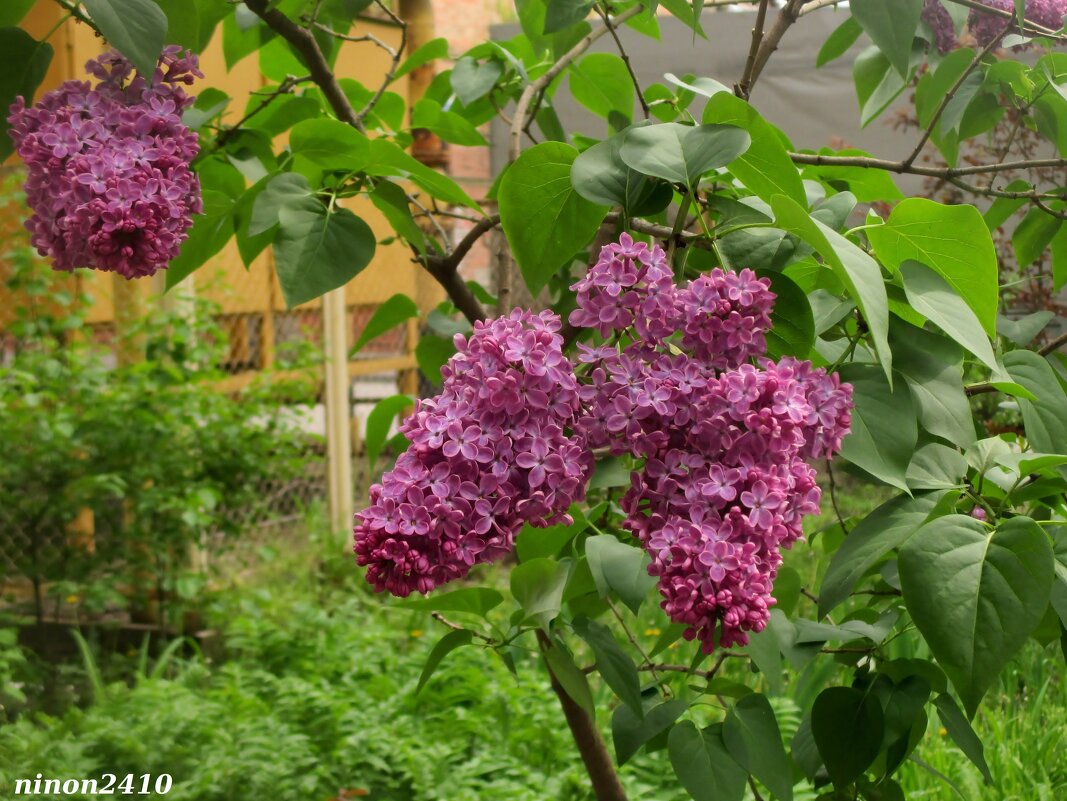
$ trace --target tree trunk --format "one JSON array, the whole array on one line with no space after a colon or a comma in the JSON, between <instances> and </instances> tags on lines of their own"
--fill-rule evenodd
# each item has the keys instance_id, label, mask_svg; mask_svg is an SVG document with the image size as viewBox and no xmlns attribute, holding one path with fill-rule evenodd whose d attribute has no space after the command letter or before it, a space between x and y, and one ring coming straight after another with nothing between
<instances>
[{"instance_id":1,"label":"tree trunk","mask_svg":"<svg viewBox=\"0 0 1067 801\"><path fill-rule=\"evenodd\" d=\"M545 659L552 688L558 698L566 720L590 779L597 801L627 801L627 796L620 782L612 759L595 723L583 708L570 697L558 681ZM551 646L545 634L538 630L538 640L542 653Z\"/></svg>"}]
</instances>

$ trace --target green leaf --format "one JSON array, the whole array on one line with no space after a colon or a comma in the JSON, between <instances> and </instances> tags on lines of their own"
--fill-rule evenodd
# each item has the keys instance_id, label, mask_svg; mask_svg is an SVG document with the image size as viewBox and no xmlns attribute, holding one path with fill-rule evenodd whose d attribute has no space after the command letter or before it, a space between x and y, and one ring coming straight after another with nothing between
<instances>
[{"instance_id":1,"label":"green leaf","mask_svg":"<svg viewBox=\"0 0 1067 801\"><path fill-rule=\"evenodd\" d=\"M455 353L455 347L451 337L445 337L434 335L422 335L416 347L415 355L420 370L429 381L439 386L442 382L441 368Z\"/></svg>"},{"instance_id":2,"label":"green leaf","mask_svg":"<svg viewBox=\"0 0 1067 801\"><path fill-rule=\"evenodd\" d=\"M188 0L153 0L162 9L167 19L167 26L165 40L166 44L176 44L195 52L200 50L200 35L201 25L199 17L199 10L195 2Z\"/></svg>"},{"instance_id":3,"label":"green leaf","mask_svg":"<svg viewBox=\"0 0 1067 801\"><path fill-rule=\"evenodd\" d=\"M727 165L747 150L751 141L748 132L734 126L711 125L689 126L678 123L662 123L633 129L629 131L619 153L624 162L639 172L692 188L696 186L703 175L714 169Z\"/></svg>"},{"instance_id":4,"label":"green leaf","mask_svg":"<svg viewBox=\"0 0 1067 801\"><path fill-rule=\"evenodd\" d=\"M805 169L805 175L816 176L822 181L840 189L842 184L847 186L859 202L868 203L879 201L896 201L903 200L905 196L894 182L890 174L883 170L858 167L815 165ZM848 148L837 151L824 149L819 152L823 155L845 157L863 157L870 158L871 154L865 151L853 148Z\"/></svg>"},{"instance_id":5,"label":"green leaf","mask_svg":"<svg viewBox=\"0 0 1067 801\"><path fill-rule=\"evenodd\" d=\"M741 801L744 794L746 779L745 770L732 758L723 741L723 726L715 725L702 732L691 721L683 721L672 728L668 740L668 752L676 775L694 801Z\"/></svg>"},{"instance_id":6,"label":"green leaf","mask_svg":"<svg viewBox=\"0 0 1067 801\"><path fill-rule=\"evenodd\" d=\"M278 213L280 231L274 243L276 270L287 305L291 308L316 298L329 291L343 286L369 264L375 252L376 240L372 231L364 221L346 209L328 210L320 205L316 208L301 205L281 208Z\"/></svg>"},{"instance_id":7,"label":"green leaf","mask_svg":"<svg viewBox=\"0 0 1067 801\"><path fill-rule=\"evenodd\" d=\"M370 152L370 141L352 126L335 119L321 118L304 120L293 127L289 137L290 148L294 155L308 160L322 170L352 172L363 170L367 165Z\"/></svg>"},{"instance_id":8,"label":"green leaf","mask_svg":"<svg viewBox=\"0 0 1067 801\"><path fill-rule=\"evenodd\" d=\"M525 523L516 540L516 552L521 562L543 557L552 557L558 555L561 549L587 528L590 523L576 505L571 507L570 513L574 519L573 525L558 525L538 529Z\"/></svg>"},{"instance_id":9,"label":"green leaf","mask_svg":"<svg viewBox=\"0 0 1067 801\"><path fill-rule=\"evenodd\" d=\"M898 382L891 388L880 370L872 365L852 363L844 366L840 371L841 380L852 384L854 405L851 422L851 431L843 441L841 455L870 474L891 485L907 491L906 473L918 436L915 411L907 385Z\"/></svg>"},{"instance_id":10,"label":"green leaf","mask_svg":"<svg viewBox=\"0 0 1067 801\"><path fill-rule=\"evenodd\" d=\"M642 548L621 543L613 535L600 535L587 538L585 545L585 552L598 592L602 598L607 596L609 591L614 591L628 608L636 615L642 602L656 583L656 578L648 574L649 557Z\"/></svg>"},{"instance_id":11,"label":"green leaf","mask_svg":"<svg viewBox=\"0 0 1067 801\"><path fill-rule=\"evenodd\" d=\"M625 64L619 56L607 53L592 53L585 56L572 66L569 72L569 82L571 93L577 101L595 114L608 119L614 112L622 115L628 123L632 120L635 93L633 84Z\"/></svg>"},{"instance_id":12,"label":"green leaf","mask_svg":"<svg viewBox=\"0 0 1067 801\"><path fill-rule=\"evenodd\" d=\"M457 183L447 176L423 164L404 151L394 143L384 138L376 138L369 141L369 162L365 168L368 174L408 178L432 196L450 203L467 207L480 212L480 207Z\"/></svg>"},{"instance_id":13,"label":"green leaf","mask_svg":"<svg viewBox=\"0 0 1067 801\"><path fill-rule=\"evenodd\" d=\"M884 729L883 744L893 756L889 758L899 764L907 753L897 756L902 747L902 740L905 748L915 726L921 720L923 733L926 728L926 718L924 709L931 692L931 685L927 679L919 675L909 675L893 682L891 688L886 693L883 674L878 676L871 689L872 693L881 701L884 712Z\"/></svg>"},{"instance_id":14,"label":"green leaf","mask_svg":"<svg viewBox=\"0 0 1067 801\"><path fill-rule=\"evenodd\" d=\"M411 124L413 128L424 128L434 133L443 141L463 146L486 146L488 143L483 135L467 120L455 112L443 110L440 104L433 100L424 98L418 101L412 110Z\"/></svg>"},{"instance_id":15,"label":"green leaf","mask_svg":"<svg viewBox=\"0 0 1067 801\"><path fill-rule=\"evenodd\" d=\"M773 198L771 204L779 227L794 234L812 246L830 265L838 279L844 284L865 318L878 357L887 378L891 376L892 355L888 345L888 300L879 265L860 248L822 223L814 219L799 204L784 196L780 195Z\"/></svg>"},{"instance_id":16,"label":"green leaf","mask_svg":"<svg viewBox=\"0 0 1067 801\"><path fill-rule=\"evenodd\" d=\"M669 728L687 709L685 701L676 698L664 702L644 712L643 717L634 713L626 704L619 704L612 715L612 733L617 759L620 766L626 763L644 744Z\"/></svg>"},{"instance_id":17,"label":"green leaf","mask_svg":"<svg viewBox=\"0 0 1067 801\"><path fill-rule=\"evenodd\" d=\"M997 326L998 334L1004 337L1018 347L1025 347L1055 318L1055 314L1050 311L1044 310L1025 315L1017 319L1013 319L1003 316L998 316Z\"/></svg>"},{"instance_id":18,"label":"green leaf","mask_svg":"<svg viewBox=\"0 0 1067 801\"><path fill-rule=\"evenodd\" d=\"M4 28L16 26L25 16L33 6L36 0L6 0L6 6L0 9L0 28Z\"/></svg>"},{"instance_id":19,"label":"green leaf","mask_svg":"<svg viewBox=\"0 0 1067 801\"><path fill-rule=\"evenodd\" d=\"M550 670L555 679L571 699L580 706L591 719L595 720L595 709L590 688L585 674L578 668L569 652L557 642L554 641L543 649L544 656Z\"/></svg>"},{"instance_id":20,"label":"green leaf","mask_svg":"<svg viewBox=\"0 0 1067 801\"><path fill-rule=\"evenodd\" d=\"M541 558L519 564L512 570L510 580L511 592L528 618L535 618L547 632L549 623L559 614L562 602L563 592L571 573L571 562L558 562L549 558Z\"/></svg>"},{"instance_id":21,"label":"green leaf","mask_svg":"<svg viewBox=\"0 0 1067 801\"><path fill-rule=\"evenodd\" d=\"M203 213L194 217L194 223L188 233L188 238L183 242L178 256L171 261L166 272L166 290L171 289L221 250L234 234L234 199L221 192L210 190L202 190Z\"/></svg>"},{"instance_id":22,"label":"green leaf","mask_svg":"<svg viewBox=\"0 0 1067 801\"><path fill-rule=\"evenodd\" d=\"M457 612L473 614L484 618L493 609L503 602L503 595L494 589L483 587L467 587L445 593L432 595L428 597L400 601L396 604L401 607L428 611Z\"/></svg>"},{"instance_id":23,"label":"green leaf","mask_svg":"<svg viewBox=\"0 0 1067 801\"><path fill-rule=\"evenodd\" d=\"M802 359L807 357L814 343L815 335L815 324L810 302L801 288L791 279L781 272L769 271L758 271L760 277L769 279L771 283L771 290L776 296L771 316L772 326L766 337L768 356L774 360L788 354Z\"/></svg>"},{"instance_id":24,"label":"green leaf","mask_svg":"<svg viewBox=\"0 0 1067 801\"><path fill-rule=\"evenodd\" d=\"M397 70L393 80L397 80L415 69L435 60L449 58L447 38L439 37L428 42L417 49L407 57Z\"/></svg>"},{"instance_id":25,"label":"green leaf","mask_svg":"<svg viewBox=\"0 0 1067 801\"><path fill-rule=\"evenodd\" d=\"M366 343L397 326L410 318L419 316L418 307L410 297L401 293L392 296L378 307L362 331L359 338L349 353L350 358L357 353Z\"/></svg>"},{"instance_id":26,"label":"green leaf","mask_svg":"<svg viewBox=\"0 0 1067 801\"><path fill-rule=\"evenodd\" d=\"M267 175L246 190L236 202L234 206L234 222L237 235L236 239L238 250L246 270L265 248L270 245L276 232L277 208L269 209L264 212L270 225L268 229L254 236L249 233L255 203L274 176Z\"/></svg>"},{"instance_id":27,"label":"green leaf","mask_svg":"<svg viewBox=\"0 0 1067 801\"><path fill-rule=\"evenodd\" d=\"M498 196L502 226L528 287L536 294L556 271L565 264L594 237L607 211L605 207L590 202L578 194L571 182L571 170L578 152L567 144L546 142L525 150L504 174Z\"/></svg>"},{"instance_id":28,"label":"green leaf","mask_svg":"<svg viewBox=\"0 0 1067 801\"><path fill-rule=\"evenodd\" d=\"M1062 527L1056 527L1053 534L1053 548L1055 560L1055 576L1050 601L1062 624L1067 628L1067 531Z\"/></svg>"},{"instance_id":29,"label":"green leaf","mask_svg":"<svg viewBox=\"0 0 1067 801\"><path fill-rule=\"evenodd\" d=\"M858 56L853 65L853 76L861 112L860 119L863 128L881 114L909 84L893 67L888 58L875 46L866 49Z\"/></svg>"},{"instance_id":30,"label":"green leaf","mask_svg":"<svg viewBox=\"0 0 1067 801\"><path fill-rule=\"evenodd\" d=\"M641 685L636 666L631 658L620 646L609 628L587 618L582 617L574 619L574 629L592 648L596 662L595 667L608 685L623 702L639 715L643 714L641 689Z\"/></svg>"},{"instance_id":31,"label":"green leaf","mask_svg":"<svg viewBox=\"0 0 1067 801\"><path fill-rule=\"evenodd\" d=\"M631 472L621 457L614 457L608 456L597 461L589 483L590 489L600 489L616 487L629 486L631 482Z\"/></svg>"},{"instance_id":32,"label":"green leaf","mask_svg":"<svg viewBox=\"0 0 1067 801\"><path fill-rule=\"evenodd\" d=\"M1057 292L1067 284L1067 226L1062 226L1051 241L1053 288Z\"/></svg>"},{"instance_id":33,"label":"green leaf","mask_svg":"<svg viewBox=\"0 0 1067 801\"><path fill-rule=\"evenodd\" d=\"M473 632L466 630L448 631L434 647L428 657L416 687L415 693L418 694L433 674L443 659L450 653L460 647L470 644L473 638Z\"/></svg>"},{"instance_id":34,"label":"green leaf","mask_svg":"<svg viewBox=\"0 0 1067 801\"><path fill-rule=\"evenodd\" d=\"M984 755L984 747L981 741L960 709L950 695L941 694L933 701L940 719L948 734L960 749L979 770L985 779L986 783L992 785L994 781Z\"/></svg>"},{"instance_id":35,"label":"green leaf","mask_svg":"<svg viewBox=\"0 0 1067 801\"><path fill-rule=\"evenodd\" d=\"M882 708L875 696L850 687L828 687L815 699L811 715L811 730L820 754L835 787L842 789L860 777L878 756L883 739L884 719Z\"/></svg>"},{"instance_id":36,"label":"green leaf","mask_svg":"<svg viewBox=\"0 0 1067 801\"><path fill-rule=\"evenodd\" d=\"M821 67L835 60L845 54L853 45L857 41L863 30L855 18L850 15L834 30L821 47L816 57L816 67Z\"/></svg>"},{"instance_id":37,"label":"green leaf","mask_svg":"<svg viewBox=\"0 0 1067 801\"><path fill-rule=\"evenodd\" d=\"M881 505L867 516L851 531L834 553L819 590L819 616L824 617L846 599L863 576L889 552L905 543L928 519L946 493L942 491L911 495L900 495Z\"/></svg>"},{"instance_id":38,"label":"green leaf","mask_svg":"<svg viewBox=\"0 0 1067 801\"><path fill-rule=\"evenodd\" d=\"M895 366L907 382L918 411L919 423L926 431L957 445L967 446L975 440L975 426L969 401L965 393L961 363L962 351L946 338L929 331L901 324L891 339L894 352Z\"/></svg>"},{"instance_id":39,"label":"green leaf","mask_svg":"<svg viewBox=\"0 0 1067 801\"><path fill-rule=\"evenodd\" d=\"M232 70L235 65L250 54L256 52L277 34L265 25L241 2L235 8L234 12L226 15L222 22L224 59L228 70ZM250 18L250 25L242 25L242 20Z\"/></svg>"},{"instance_id":40,"label":"green leaf","mask_svg":"<svg viewBox=\"0 0 1067 801\"><path fill-rule=\"evenodd\" d=\"M32 105L36 90L44 79L55 52L49 43L37 41L22 29L12 27L0 29L0 106L4 111L0 116L0 163L14 152L14 145L8 135L10 127L7 111L18 96L24 97L27 106Z\"/></svg>"},{"instance_id":41,"label":"green leaf","mask_svg":"<svg viewBox=\"0 0 1067 801\"><path fill-rule=\"evenodd\" d=\"M950 136L959 138L962 134L960 129L966 113L977 95L984 82L984 76L978 72L971 72L966 77L946 106L938 122L938 136L943 139Z\"/></svg>"},{"instance_id":42,"label":"green leaf","mask_svg":"<svg viewBox=\"0 0 1067 801\"><path fill-rule=\"evenodd\" d=\"M128 59L146 79L151 79L166 39L168 27L167 17L161 8L150 0L82 0L85 10L106 40Z\"/></svg>"},{"instance_id":43,"label":"green leaf","mask_svg":"<svg viewBox=\"0 0 1067 801\"><path fill-rule=\"evenodd\" d=\"M866 232L881 261L893 271L907 260L918 261L933 269L947 281L974 312L988 335L994 337L998 302L998 274L997 259L990 233L979 211L969 204L948 206L923 198L910 198L898 204L884 225L869 228Z\"/></svg>"},{"instance_id":44,"label":"green leaf","mask_svg":"<svg viewBox=\"0 0 1067 801\"><path fill-rule=\"evenodd\" d=\"M1034 208L1027 213L1012 235L1012 245L1018 266L1023 267L1030 265L1043 255L1060 229L1062 221L1059 217L1047 213L1039 208Z\"/></svg>"},{"instance_id":45,"label":"green leaf","mask_svg":"<svg viewBox=\"0 0 1067 801\"><path fill-rule=\"evenodd\" d=\"M386 179L379 179L369 195L373 204L385 217L396 233L414 247L421 254L425 254L427 247L426 236L414 218L407 194L400 186Z\"/></svg>"},{"instance_id":46,"label":"green leaf","mask_svg":"<svg viewBox=\"0 0 1067 801\"><path fill-rule=\"evenodd\" d=\"M738 764L760 781L781 801L791 801L793 787L792 772L789 760L784 748L775 713L765 695L753 693L740 699L727 714L723 726L723 739L730 754Z\"/></svg>"},{"instance_id":47,"label":"green leaf","mask_svg":"<svg viewBox=\"0 0 1067 801\"><path fill-rule=\"evenodd\" d=\"M766 272L779 272L794 260L799 249L800 244L797 238L779 229L766 227L756 227L734 231L727 234L719 241L718 248L729 264L743 265Z\"/></svg>"},{"instance_id":48,"label":"green leaf","mask_svg":"<svg viewBox=\"0 0 1067 801\"><path fill-rule=\"evenodd\" d=\"M899 268L908 301L915 310L939 327L954 340L969 351L993 371L998 369L996 361L989 338L971 307L967 305L950 284L936 272L925 265L915 261L905 261Z\"/></svg>"},{"instance_id":49,"label":"green leaf","mask_svg":"<svg viewBox=\"0 0 1067 801\"><path fill-rule=\"evenodd\" d=\"M1046 453L1067 453L1067 417L1063 414L1067 404L1067 396L1047 360L1032 351L1024 350L1015 350L1004 355L1003 363L1011 378L1034 396L1034 400L1018 398L1028 442L1034 450Z\"/></svg>"},{"instance_id":50,"label":"green leaf","mask_svg":"<svg viewBox=\"0 0 1067 801\"><path fill-rule=\"evenodd\" d=\"M640 214L643 205L647 203L661 186L669 194L670 188L650 180L648 176L629 167L622 161L620 151L628 131L633 129L629 129L590 147L577 156L571 168L571 183L580 196L591 202L605 206L621 205L632 215Z\"/></svg>"},{"instance_id":51,"label":"green leaf","mask_svg":"<svg viewBox=\"0 0 1067 801\"><path fill-rule=\"evenodd\" d=\"M948 515L927 524L902 547L898 561L901 585L907 609L933 653L955 687L969 715L973 716L983 695L1039 623L1048 606L1053 576L1053 555L1047 536L1033 520L1019 516L1003 522L993 533L968 515Z\"/></svg>"},{"instance_id":52,"label":"green leaf","mask_svg":"<svg viewBox=\"0 0 1067 801\"><path fill-rule=\"evenodd\" d=\"M469 105L487 95L493 88L503 73L503 66L500 61L493 59L480 63L471 57L463 57L456 64L451 73L451 85L456 95L464 105Z\"/></svg>"},{"instance_id":53,"label":"green leaf","mask_svg":"<svg viewBox=\"0 0 1067 801\"><path fill-rule=\"evenodd\" d=\"M902 77L907 77L913 41L919 22L923 7L923 0L895 0L891 5L883 0L851 0L850 9L852 16L889 60Z\"/></svg>"},{"instance_id":54,"label":"green leaf","mask_svg":"<svg viewBox=\"0 0 1067 801\"><path fill-rule=\"evenodd\" d=\"M548 0L545 18L544 33L549 34L561 31L585 19L595 4L595 0Z\"/></svg>"},{"instance_id":55,"label":"green leaf","mask_svg":"<svg viewBox=\"0 0 1067 801\"><path fill-rule=\"evenodd\" d=\"M265 233L278 225L281 208L291 207L307 208L310 212L320 205L315 199L306 178L298 173L277 173L270 178L254 198L251 215L247 228L247 234L253 238ZM249 192L255 191L255 186Z\"/></svg>"},{"instance_id":56,"label":"green leaf","mask_svg":"<svg viewBox=\"0 0 1067 801\"><path fill-rule=\"evenodd\" d=\"M783 139L778 130L764 119L750 104L728 92L717 92L706 104L702 118L703 123L738 126L748 132L751 141L749 147L728 165L730 172L758 197L769 203L775 194L784 194L802 205L806 203L805 191L799 172L789 156Z\"/></svg>"},{"instance_id":57,"label":"green leaf","mask_svg":"<svg viewBox=\"0 0 1067 801\"><path fill-rule=\"evenodd\" d=\"M962 486L967 472L967 463L964 456L955 449L937 442L931 442L920 446L915 452L908 467L906 478L908 485L913 489L942 489Z\"/></svg>"},{"instance_id":58,"label":"green leaf","mask_svg":"<svg viewBox=\"0 0 1067 801\"><path fill-rule=\"evenodd\" d=\"M395 395L383 399L377 403L367 417L365 443L370 469L373 471L382 450L389 437L391 427L398 414L413 407L415 400L409 395Z\"/></svg>"},{"instance_id":59,"label":"green leaf","mask_svg":"<svg viewBox=\"0 0 1067 801\"><path fill-rule=\"evenodd\" d=\"M666 9L674 16L694 32L694 37L699 36L706 39L707 37L700 24L699 17L695 10L695 1L690 3L690 0L659 0L658 5Z\"/></svg>"}]
</instances>

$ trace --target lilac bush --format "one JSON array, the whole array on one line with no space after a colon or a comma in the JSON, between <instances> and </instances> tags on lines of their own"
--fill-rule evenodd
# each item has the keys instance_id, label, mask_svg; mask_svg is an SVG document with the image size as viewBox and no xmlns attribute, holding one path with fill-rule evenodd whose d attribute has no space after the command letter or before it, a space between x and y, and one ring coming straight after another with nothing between
<instances>
[{"instance_id":1,"label":"lilac bush","mask_svg":"<svg viewBox=\"0 0 1067 801\"><path fill-rule=\"evenodd\" d=\"M182 123L181 114L194 101L182 88L201 76L196 55L172 46L165 48L150 80L135 72L130 62L114 50L88 62L85 70L98 82L68 81L29 107L21 96L10 108L11 137L27 169L26 196L34 215L25 223L40 254L51 258L56 270L70 271L80 267L116 272L128 278L152 275L176 257L196 214L202 211L199 181L189 164L199 151L197 136Z\"/></svg>"},{"instance_id":2,"label":"lilac bush","mask_svg":"<svg viewBox=\"0 0 1067 801\"><path fill-rule=\"evenodd\" d=\"M706 650L748 642L746 632L762 630L774 601L770 591L785 548L802 536L801 518L819 511L820 491L807 458L827 458L837 451L850 423L851 390L832 375L789 357L776 363L764 357L774 296L768 282L747 269L734 273L719 269L677 288L663 250L623 236L602 249L597 262L573 288L579 300L570 324L596 330L606 343L579 346L578 369L563 355L559 319L551 313L513 312L509 317L478 324L469 340L457 336L458 353L445 368L442 393L420 403L401 428L412 444L371 493L371 505L356 516L355 551L373 586L400 596L429 591L507 553L523 523L541 526L567 520L568 505L582 497L597 452L641 460L622 503L627 527L647 549L667 614Z\"/></svg>"}]
</instances>

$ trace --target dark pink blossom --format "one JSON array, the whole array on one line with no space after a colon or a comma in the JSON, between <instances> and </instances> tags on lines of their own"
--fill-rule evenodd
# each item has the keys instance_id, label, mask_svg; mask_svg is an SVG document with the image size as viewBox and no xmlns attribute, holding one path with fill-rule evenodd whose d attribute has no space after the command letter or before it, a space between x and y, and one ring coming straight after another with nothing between
<instances>
[{"instance_id":1,"label":"dark pink blossom","mask_svg":"<svg viewBox=\"0 0 1067 801\"><path fill-rule=\"evenodd\" d=\"M146 276L166 267L178 254L194 216L202 211L199 181L189 166L199 149L196 135L181 122L181 112L194 102L181 87L200 77L196 56L171 45L164 50L150 83L114 50L88 62L86 69L99 83L69 81L45 95L30 108L20 96L10 108L11 137L27 168L26 197L33 214L26 224L38 252L53 259L54 269L68 271L81 267L117 272L128 278Z\"/></svg>"},{"instance_id":2,"label":"dark pink blossom","mask_svg":"<svg viewBox=\"0 0 1067 801\"><path fill-rule=\"evenodd\" d=\"M574 425L589 447L645 459L621 504L627 515L625 524L647 548L667 615L688 627L685 636L699 639L705 650L747 642L747 632L763 629L774 601L771 591L781 559L780 550L802 536L802 517L819 512L820 491L806 458L825 458L837 451L850 423L851 388L807 362L785 357L776 364L764 357L773 296L767 283L748 270L730 274L718 269L674 291L675 310L660 311L653 336L639 330L640 313L601 312L615 307L606 286L644 298L643 276L666 273L665 255L658 249L640 249L628 239L607 248L585 278L575 286L579 304L570 321L631 342L627 347L586 347L580 359L591 367L579 394L585 410Z\"/></svg>"},{"instance_id":3,"label":"dark pink blossom","mask_svg":"<svg viewBox=\"0 0 1067 801\"><path fill-rule=\"evenodd\" d=\"M370 491L371 504L357 515L355 550L359 564L368 566L367 578L377 589L400 596L423 592L466 575L474 564L494 561L511 550L514 537L525 523L541 527L568 521L567 509L583 496L593 462L591 454L567 429L572 427L579 412L578 385L571 363L563 357L559 318L548 311L537 315L516 311L507 317L477 324L470 338L457 337L457 353L442 370L443 390L434 398L422 400L401 428L412 445Z\"/></svg>"}]
</instances>

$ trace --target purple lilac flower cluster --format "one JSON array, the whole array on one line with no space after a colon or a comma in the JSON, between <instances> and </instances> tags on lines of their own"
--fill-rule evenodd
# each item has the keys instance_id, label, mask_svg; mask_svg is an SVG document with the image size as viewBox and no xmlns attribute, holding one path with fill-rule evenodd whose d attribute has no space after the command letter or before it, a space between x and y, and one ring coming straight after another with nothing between
<instances>
[{"instance_id":1,"label":"purple lilac flower cluster","mask_svg":"<svg viewBox=\"0 0 1067 801\"><path fill-rule=\"evenodd\" d=\"M940 53L944 54L956 48L958 44L954 23L948 11L941 0L925 0L921 18L931 26L935 36L935 45Z\"/></svg>"},{"instance_id":2,"label":"purple lilac flower cluster","mask_svg":"<svg viewBox=\"0 0 1067 801\"><path fill-rule=\"evenodd\" d=\"M960 45L950 16L941 0L925 0L922 17L934 30L937 49L943 54ZM985 47L1003 35L1010 23L1010 19L1000 15L987 13L975 8L970 12L967 29L979 47ZM1067 14L1067 0L1025 0L1025 15L1026 19L1052 30L1060 30ZM1014 12L1014 0L980 0L984 5L1007 12Z\"/></svg>"},{"instance_id":3,"label":"purple lilac flower cluster","mask_svg":"<svg viewBox=\"0 0 1067 801\"><path fill-rule=\"evenodd\" d=\"M593 464L592 454L569 431L580 411L578 383L572 365L562 353L561 320L549 311L534 315L516 310L510 316L476 324L470 339L456 335L457 353L442 370L443 386L439 396L421 401L400 428L412 445L370 491L370 506L356 515L355 548L358 564L368 566L367 579L379 590L403 597L414 591L423 593L467 574L474 564L496 560L511 550L514 538L524 523L540 526L572 522L566 512L574 501L582 499Z\"/></svg>"},{"instance_id":4,"label":"purple lilac flower cluster","mask_svg":"<svg viewBox=\"0 0 1067 801\"><path fill-rule=\"evenodd\" d=\"M165 48L150 82L115 50L88 62L85 70L99 82L69 81L45 95L31 107L20 96L10 109L11 137L27 168L26 195L34 215L26 223L38 252L53 259L55 269L68 271L81 267L117 272L127 278L146 276L164 268L177 256L195 214L202 212L199 181L188 165L198 152L197 136L182 123L181 114L194 100L181 88L202 76L195 55L173 45Z\"/></svg>"},{"instance_id":5,"label":"purple lilac flower cluster","mask_svg":"<svg viewBox=\"0 0 1067 801\"><path fill-rule=\"evenodd\" d=\"M660 288L658 276L670 273L663 251L623 236L618 244L605 246L597 263L576 286L579 307L570 317L572 324L594 327L604 335L616 333L633 340L625 347L583 348L582 359L592 364L591 381L580 389L585 412L575 426L589 446L645 459L621 505L628 515L626 526L636 534L652 558L650 572L658 577L663 607L672 620L687 625L686 637L699 638L705 650L747 642L746 632L762 630L768 620L772 584L781 561L780 549L801 537L803 515L818 513L820 496L813 469L803 460L829 456L838 450L850 424L851 388L809 363L786 358L776 363L762 357L774 297L767 282L748 270L730 274L717 269L682 288ZM633 316L621 312L615 301L622 294L629 308L655 308L659 320L653 337L642 335ZM666 341L675 333L680 343Z\"/></svg>"}]
</instances>

